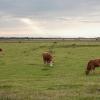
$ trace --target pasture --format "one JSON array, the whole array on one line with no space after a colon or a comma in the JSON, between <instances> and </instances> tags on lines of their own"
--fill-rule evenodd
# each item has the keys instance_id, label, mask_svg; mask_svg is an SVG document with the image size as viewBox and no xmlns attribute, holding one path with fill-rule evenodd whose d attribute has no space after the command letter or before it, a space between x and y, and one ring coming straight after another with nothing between
<instances>
[{"instance_id":1,"label":"pasture","mask_svg":"<svg viewBox=\"0 0 100 100\"><path fill-rule=\"evenodd\" d=\"M86 76L85 74L85 70L87 63L90 59L100 58L100 42L96 41L58 41L57 40L55 45L53 45L55 42L53 41L44 41L40 40L42 41L20 42L17 41L13 43L0 42L0 48L2 48L4 52L0 52L0 100L100 100L100 68L96 68L95 73L90 73L90 75ZM54 58L55 60L53 67L50 67L43 64L42 58L41 54L49 48L53 47Z\"/></svg>"}]
</instances>

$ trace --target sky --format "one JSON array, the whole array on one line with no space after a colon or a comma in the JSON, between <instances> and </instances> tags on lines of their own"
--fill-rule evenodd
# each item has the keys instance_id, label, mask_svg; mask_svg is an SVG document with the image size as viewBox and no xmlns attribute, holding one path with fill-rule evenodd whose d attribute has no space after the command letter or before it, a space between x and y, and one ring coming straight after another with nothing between
<instances>
[{"instance_id":1,"label":"sky","mask_svg":"<svg viewBox=\"0 0 100 100\"><path fill-rule=\"evenodd\" d=\"M0 0L0 36L9 37L64 37L68 38L75 37L100 37L100 0Z\"/></svg>"}]
</instances>

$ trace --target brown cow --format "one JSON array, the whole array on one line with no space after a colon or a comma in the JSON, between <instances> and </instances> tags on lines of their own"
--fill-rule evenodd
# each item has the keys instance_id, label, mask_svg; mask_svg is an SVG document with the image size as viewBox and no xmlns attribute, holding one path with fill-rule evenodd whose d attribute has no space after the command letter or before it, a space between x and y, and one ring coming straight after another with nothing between
<instances>
[{"instance_id":1,"label":"brown cow","mask_svg":"<svg viewBox=\"0 0 100 100\"><path fill-rule=\"evenodd\" d=\"M100 67L100 59L93 59L95 60L90 60L87 65L86 74L86 75L90 74L88 73L93 70L94 72L95 68L96 67Z\"/></svg>"},{"instance_id":2,"label":"brown cow","mask_svg":"<svg viewBox=\"0 0 100 100\"><path fill-rule=\"evenodd\" d=\"M44 64L50 64L48 65L53 66L53 59L52 52L48 51L46 52L45 52L42 54L43 58Z\"/></svg>"}]
</instances>

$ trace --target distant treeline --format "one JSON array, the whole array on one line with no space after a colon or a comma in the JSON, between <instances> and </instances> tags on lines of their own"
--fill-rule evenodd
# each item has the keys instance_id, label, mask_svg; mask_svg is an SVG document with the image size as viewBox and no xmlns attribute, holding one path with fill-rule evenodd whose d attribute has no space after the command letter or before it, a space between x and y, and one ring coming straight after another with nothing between
<instances>
[{"instance_id":1,"label":"distant treeline","mask_svg":"<svg viewBox=\"0 0 100 100\"><path fill-rule=\"evenodd\" d=\"M94 38L57 38L59 37L55 38L56 37L52 38L48 38L38 37L34 38L36 37L0 37L0 40L17 40L15 39L20 40L100 40L100 37Z\"/></svg>"}]
</instances>

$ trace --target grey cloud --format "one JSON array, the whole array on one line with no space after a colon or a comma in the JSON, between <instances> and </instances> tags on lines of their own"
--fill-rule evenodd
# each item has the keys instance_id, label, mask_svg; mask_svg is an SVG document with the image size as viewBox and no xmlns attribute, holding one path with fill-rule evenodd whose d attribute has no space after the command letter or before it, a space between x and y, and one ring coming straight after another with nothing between
<instances>
[{"instance_id":1,"label":"grey cloud","mask_svg":"<svg viewBox=\"0 0 100 100\"><path fill-rule=\"evenodd\" d=\"M17 28L21 28L26 26L20 21L20 18L16 18L8 16L3 16L5 17L0 17L0 29L11 29L16 28L17 25Z\"/></svg>"},{"instance_id":2,"label":"grey cloud","mask_svg":"<svg viewBox=\"0 0 100 100\"><path fill-rule=\"evenodd\" d=\"M100 8L100 0L0 0L0 12L4 12L5 14L9 14L15 16L39 16L52 15L57 16L57 15L61 16L59 15L70 16L81 16L85 15L89 13L92 13L96 11L99 12Z\"/></svg>"}]
</instances>

